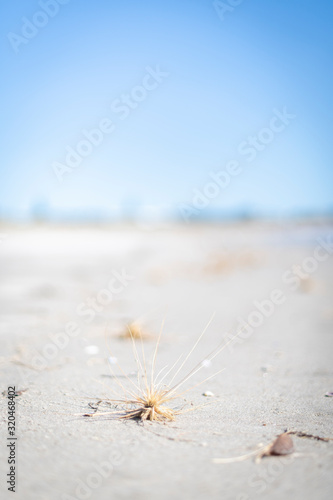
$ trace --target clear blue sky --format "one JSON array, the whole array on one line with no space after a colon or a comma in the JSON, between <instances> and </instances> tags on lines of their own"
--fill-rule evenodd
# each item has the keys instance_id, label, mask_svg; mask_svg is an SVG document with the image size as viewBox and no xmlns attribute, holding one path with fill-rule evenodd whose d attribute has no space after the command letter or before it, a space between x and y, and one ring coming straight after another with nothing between
<instances>
[{"instance_id":1,"label":"clear blue sky","mask_svg":"<svg viewBox=\"0 0 333 500\"><path fill-rule=\"evenodd\" d=\"M178 210L179 204L192 204L194 189L203 190L209 180L209 171L223 171L229 161L239 161L241 172L209 202L207 208L229 210L247 208L264 213L282 213L326 210L333 207L332 132L332 25L333 3L328 0L315 3L309 0L244 0L220 17L212 0L126 0L64 1L61 6L56 0L1 1L2 113L2 150L0 200L0 214L27 214L44 204L51 214L88 212L106 214L118 213L119 207L141 205L143 210ZM90 147L91 151L74 170L62 174L60 183L54 171L55 161L65 165L67 147L75 148L85 138L82 131L94 129L105 119L112 120L114 131L104 135L101 144ZM270 136L261 129L269 126L275 109L282 111L284 107L295 116L284 129ZM249 161L250 154L239 153L240 144L258 134L270 141ZM168 74L150 90L137 89L144 81L152 87L155 81L147 76L147 67L157 68ZM133 92L135 96L134 109L121 112L114 101L124 99Z\"/></svg>"}]
</instances>

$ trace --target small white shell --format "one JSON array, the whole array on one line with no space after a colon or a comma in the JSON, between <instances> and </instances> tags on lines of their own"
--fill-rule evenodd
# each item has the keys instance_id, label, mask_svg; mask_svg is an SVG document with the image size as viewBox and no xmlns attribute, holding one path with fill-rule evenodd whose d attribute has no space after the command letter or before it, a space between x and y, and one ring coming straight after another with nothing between
<instances>
[{"instance_id":1,"label":"small white shell","mask_svg":"<svg viewBox=\"0 0 333 500\"><path fill-rule=\"evenodd\" d=\"M98 346L94 345L89 345L84 348L85 353L89 354L90 355L98 354L99 350Z\"/></svg>"}]
</instances>

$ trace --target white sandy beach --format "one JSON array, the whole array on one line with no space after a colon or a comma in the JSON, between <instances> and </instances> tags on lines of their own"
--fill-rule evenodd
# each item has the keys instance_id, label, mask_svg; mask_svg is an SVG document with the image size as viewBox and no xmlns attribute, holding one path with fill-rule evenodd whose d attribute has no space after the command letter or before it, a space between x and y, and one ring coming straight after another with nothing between
<instances>
[{"instance_id":1,"label":"white sandy beach","mask_svg":"<svg viewBox=\"0 0 333 500\"><path fill-rule=\"evenodd\" d=\"M266 457L257 465L253 458L229 464L214 464L214 458L239 457L267 444L286 429L332 438L333 397L325 397L326 392L333 391L332 368L333 336L333 271L332 224L328 221L306 222L283 223L253 222L222 225L109 226L93 227L1 226L0 260L1 338L1 392L12 386L22 392L16 398L17 439L16 500L99 499L200 499L249 500L258 498L330 499L332 490L333 443L293 436L295 452L287 457ZM137 368L130 341L120 337L128 322L138 320L149 335L144 342L148 365L163 319L164 323L157 359L158 369L172 365L182 353L188 352L215 312L214 317L201 341L181 371L184 375L222 341L230 339L244 322L252 323L243 336L234 341L184 385L184 389L197 385L173 404L188 410L169 423L122 421L112 417L90 418L80 416L90 411L88 404L114 397L122 390L111 375L108 360L119 375L118 361L125 375L135 378ZM8 466L6 455L7 425L1 425L1 498L13 498L5 483ZM7 398L1 395L2 421L7 423ZM196 384L224 368L224 372L200 385ZM214 393L210 398L202 395L207 391Z\"/></svg>"}]
</instances>

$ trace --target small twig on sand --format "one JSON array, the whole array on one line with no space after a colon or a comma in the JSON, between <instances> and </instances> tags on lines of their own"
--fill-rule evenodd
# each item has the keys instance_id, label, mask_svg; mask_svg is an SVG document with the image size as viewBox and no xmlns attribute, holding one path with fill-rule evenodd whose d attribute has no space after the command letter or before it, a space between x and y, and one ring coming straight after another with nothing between
<instances>
[{"instance_id":1,"label":"small twig on sand","mask_svg":"<svg viewBox=\"0 0 333 500\"><path fill-rule=\"evenodd\" d=\"M25 389L19 390L15 392L15 396L18 396L23 395L21 394L25 392L29 389L27 388ZM8 391L6 390L2 392L2 395L5 397L9 396L8 395Z\"/></svg>"},{"instance_id":2,"label":"small twig on sand","mask_svg":"<svg viewBox=\"0 0 333 500\"><path fill-rule=\"evenodd\" d=\"M290 430L292 431L287 431L286 434L294 435L301 438L307 438L316 440L321 441L328 442L333 440L333 438L330 438L322 437L310 434L300 431L294 431Z\"/></svg>"}]
</instances>

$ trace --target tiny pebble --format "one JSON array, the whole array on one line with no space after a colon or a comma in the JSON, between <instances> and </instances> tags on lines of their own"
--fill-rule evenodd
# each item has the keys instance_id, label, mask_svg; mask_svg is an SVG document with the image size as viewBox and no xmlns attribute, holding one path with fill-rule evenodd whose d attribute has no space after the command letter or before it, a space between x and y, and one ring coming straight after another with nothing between
<instances>
[{"instance_id":1,"label":"tiny pebble","mask_svg":"<svg viewBox=\"0 0 333 500\"><path fill-rule=\"evenodd\" d=\"M110 364L116 364L117 362L117 358L115 357L110 356L109 358L108 356L108 360Z\"/></svg>"},{"instance_id":2,"label":"tiny pebble","mask_svg":"<svg viewBox=\"0 0 333 500\"><path fill-rule=\"evenodd\" d=\"M96 354L100 351L99 350L98 346L94 345L89 345L85 347L84 350L87 354L92 355Z\"/></svg>"},{"instance_id":3,"label":"tiny pebble","mask_svg":"<svg viewBox=\"0 0 333 500\"><path fill-rule=\"evenodd\" d=\"M214 393L210 391L207 391L203 393L203 396L209 397L213 397L214 395Z\"/></svg>"}]
</instances>

